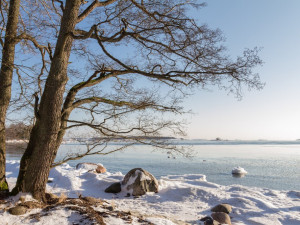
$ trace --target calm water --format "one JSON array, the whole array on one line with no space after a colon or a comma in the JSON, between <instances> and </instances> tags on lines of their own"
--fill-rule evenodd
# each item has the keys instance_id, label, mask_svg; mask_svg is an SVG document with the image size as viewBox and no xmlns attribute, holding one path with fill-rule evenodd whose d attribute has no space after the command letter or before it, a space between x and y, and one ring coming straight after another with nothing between
<instances>
[{"instance_id":1,"label":"calm water","mask_svg":"<svg viewBox=\"0 0 300 225\"><path fill-rule=\"evenodd\" d=\"M201 141L180 141L179 145L187 146L193 149L194 156L191 158L186 158L178 156L169 158L166 152L153 151L147 146L138 145L131 147L123 152L118 152L103 156L88 156L80 160L68 162L73 166L80 162L86 162L103 163L109 172L121 171L124 175L132 168L140 167L146 169L158 178L161 176L172 174L205 174L208 181L224 185L237 184L248 186L262 187L280 190L300 190L300 142L267 142L263 141L255 142L223 142ZM83 145L73 145L67 144L61 146L58 155L58 159L60 159L70 152L79 152L87 148ZM245 177L239 178L232 177L231 173L232 167L240 166L244 168L248 173ZM20 159L22 151L10 148L7 153L7 159ZM111 144L110 148L119 147Z\"/></svg>"}]
</instances>

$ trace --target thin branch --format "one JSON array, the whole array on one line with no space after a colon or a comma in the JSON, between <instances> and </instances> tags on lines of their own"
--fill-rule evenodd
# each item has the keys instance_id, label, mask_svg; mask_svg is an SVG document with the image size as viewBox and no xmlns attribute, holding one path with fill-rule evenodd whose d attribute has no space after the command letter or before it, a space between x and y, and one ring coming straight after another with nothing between
<instances>
[{"instance_id":1,"label":"thin branch","mask_svg":"<svg viewBox=\"0 0 300 225\"><path fill-rule=\"evenodd\" d=\"M100 2L97 0L93 1L78 17L77 22L78 23L85 19L92 11L98 7L101 7L109 5L113 3L118 0L109 0L101 2Z\"/></svg>"}]
</instances>

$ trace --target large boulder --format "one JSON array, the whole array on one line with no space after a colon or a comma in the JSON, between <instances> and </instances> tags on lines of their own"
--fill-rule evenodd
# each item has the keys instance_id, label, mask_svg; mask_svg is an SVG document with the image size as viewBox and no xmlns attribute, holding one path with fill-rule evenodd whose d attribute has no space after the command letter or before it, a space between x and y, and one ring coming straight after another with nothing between
<instances>
[{"instance_id":1,"label":"large boulder","mask_svg":"<svg viewBox=\"0 0 300 225\"><path fill-rule=\"evenodd\" d=\"M98 163L99 164L93 163L80 163L76 165L76 169L84 169L90 171L88 172L104 173L106 172L106 169L102 164Z\"/></svg>"},{"instance_id":2,"label":"large boulder","mask_svg":"<svg viewBox=\"0 0 300 225\"><path fill-rule=\"evenodd\" d=\"M139 196L143 195L147 192L153 192L157 193L158 191L158 182L157 180L152 174L145 170L141 168L136 168L131 170L125 175L125 176L122 182L123 188L123 190L127 191L127 193L132 195L135 196Z\"/></svg>"}]
</instances>

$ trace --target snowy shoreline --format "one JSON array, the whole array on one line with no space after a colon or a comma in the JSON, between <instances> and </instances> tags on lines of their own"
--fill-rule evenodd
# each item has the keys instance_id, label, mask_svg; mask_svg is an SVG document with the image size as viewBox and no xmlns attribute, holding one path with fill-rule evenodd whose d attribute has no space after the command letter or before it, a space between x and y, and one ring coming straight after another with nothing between
<instances>
[{"instance_id":1,"label":"snowy shoreline","mask_svg":"<svg viewBox=\"0 0 300 225\"><path fill-rule=\"evenodd\" d=\"M123 192L116 194L105 193L104 190L111 184L122 180L124 176L121 172L113 173L108 172L101 174L92 173L82 169L75 169L66 163L51 170L49 178L54 181L47 185L47 191L59 195L63 193L69 197L76 198L80 195L85 196L89 196L102 199L114 205L118 210L129 211L134 215L138 215L155 224L203 224L198 220L203 217L211 214L210 209L220 203L229 203L233 208L233 212L230 214L233 225L254 225L252 224L293 225L300 224L300 190L288 191L281 191L262 188L255 188L236 185L224 186L212 183L206 181L205 175L198 174L176 175L165 176L159 179L159 193L149 193L139 198L125 197L126 193ZM76 218L70 216L70 212L63 211L58 214L50 214L35 224L52 224L48 221L58 220L54 223L65 224L72 224ZM15 216L11 215L7 212L0 211L0 220L7 224L32 224L31 220L25 218L32 212L20 216ZM18 171L19 161L7 161L7 176L10 187L14 187ZM106 224L125 224L124 222L115 218L105 218ZM141 224L136 221L131 224Z\"/></svg>"}]
</instances>

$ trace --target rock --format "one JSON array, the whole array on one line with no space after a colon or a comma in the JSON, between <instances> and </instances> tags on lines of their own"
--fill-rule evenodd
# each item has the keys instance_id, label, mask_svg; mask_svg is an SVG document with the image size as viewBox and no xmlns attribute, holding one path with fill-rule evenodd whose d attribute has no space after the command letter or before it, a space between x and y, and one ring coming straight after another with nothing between
<instances>
[{"instance_id":1,"label":"rock","mask_svg":"<svg viewBox=\"0 0 300 225\"><path fill-rule=\"evenodd\" d=\"M150 173L148 171L144 170L141 168L136 168L131 170L125 175L125 176L122 182L122 186L123 184L126 191L127 190L129 194L133 195L134 196L139 196L143 195L147 192L153 192L157 193L158 191L158 182L154 176Z\"/></svg>"},{"instance_id":2,"label":"rock","mask_svg":"<svg viewBox=\"0 0 300 225\"><path fill-rule=\"evenodd\" d=\"M223 212L215 212L211 214L211 217L216 221L222 224L226 224L231 225L231 220L228 214Z\"/></svg>"},{"instance_id":3,"label":"rock","mask_svg":"<svg viewBox=\"0 0 300 225\"><path fill-rule=\"evenodd\" d=\"M107 188L105 190L106 193L117 193L121 192L121 183L119 182L115 183L114 183Z\"/></svg>"},{"instance_id":4,"label":"rock","mask_svg":"<svg viewBox=\"0 0 300 225\"><path fill-rule=\"evenodd\" d=\"M232 208L231 205L223 203L224 204L220 204L216 206L211 209L212 212L223 212L228 214L232 212Z\"/></svg>"},{"instance_id":5,"label":"rock","mask_svg":"<svg viewBox=\"0 0 300 225\"><path fill-rule=\"evenodd\" d=\"M11 208L7 211L11 214L14 215L22 215L26 213L27 212L27 208L23 206L16 206Z\"/></svg>"},{"instance_id":6,"label":"rock","mask_svg":"<svg viewBox=\"0 0 300 225\"><path fill-rule=\"evenodd\" d=\"M99 173L105 173L106 172L106 168L104 166L100 165L98 165L97 169L96 167L96 172Z\"/></svg>"},{"instance_id":7,"label":"rock","mask_svg":"<svg viewBox=\"0 0 300 225\"><path fill-rule=\"evenodd\" d=\"M204 225L220 225L220 223L212 219L211 217L207 216L205 217L200 219L200 221L203 221L204 223Z\"/></svg>"},{"instance_id":8,"label":"rock","mask_svg":"<svg viewBox=\"0 0 300 225\"><path fill-rule=\"evenodd\" d=\"M238 166L238 167L233 168L232 170L232 174L244 174L244 175L248 173L244 168Z\"/></svg>"},{"instance_id":9,"label":"rock","mask_svg":"<svg viewBox=\"0 0 300 225\"><path fill-rule=\"evenodd\" d=\"M84 169L90 171L88 172L104 173L106 172L106 169L102 164L98 163L99 164L93 163L80 163L76 165L76 169Z\"/></svg>"}]
</instances>

